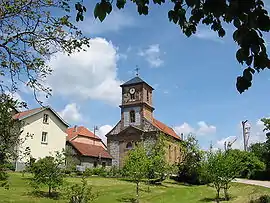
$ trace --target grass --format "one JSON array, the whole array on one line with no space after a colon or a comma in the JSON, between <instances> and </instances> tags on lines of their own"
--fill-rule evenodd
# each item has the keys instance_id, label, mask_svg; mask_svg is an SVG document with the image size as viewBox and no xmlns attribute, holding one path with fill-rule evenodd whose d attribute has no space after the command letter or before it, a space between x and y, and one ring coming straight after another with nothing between
<instances>
[{"instance_id":1,"label":"grass","mask_svg":"<svg viewBox=\"0 0 270 203\"><path fill-rule=\"evenodd\" d=\"M168 180L161 186L150 186L150 193L147 192L147 186L142 184L141 186L140 197L141 203L193 203L214 202L213 199L215 196L215 189L205 186L187 186ZM99 192L99 196L93 203L113 203L130 202L135 196L135 184L125 181L115 179L107 178L92 177L87 179L90 184L92 185L94 190ZM6 190L0 187L0 202L32 203L36 202L47 203L66 202L61 197L52 199L45 197L46 187L39 194L39 196L31 194L31 187L29 184L29 175L25 175L25 177L18 173L12 173L10 176L10 189ZM233 183L230 192L232 199L228 202L235 203L247 203L252 199L264 194L270 194L270 189L257 186L255 186ZM66 181L71 182L80 182L80 178L67 178Z\"/></svg>"}]
</instances>

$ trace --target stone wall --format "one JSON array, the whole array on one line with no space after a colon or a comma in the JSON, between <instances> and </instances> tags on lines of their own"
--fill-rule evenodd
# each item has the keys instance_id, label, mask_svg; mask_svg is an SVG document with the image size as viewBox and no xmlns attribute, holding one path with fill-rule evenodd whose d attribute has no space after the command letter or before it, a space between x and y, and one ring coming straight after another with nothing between
<instances>
[{"instance_id":1,"label":"stone wall","mask_svg":"<svg viewBox=\"0 0 270 203\"><path fill-rule=\"evenodd\" d=\"M119 166L120 159L119 148L119 141L112 140L108 140L108 151L113 158L112 161L112 166L120 167Z\"/></svg>"}]
</instances>

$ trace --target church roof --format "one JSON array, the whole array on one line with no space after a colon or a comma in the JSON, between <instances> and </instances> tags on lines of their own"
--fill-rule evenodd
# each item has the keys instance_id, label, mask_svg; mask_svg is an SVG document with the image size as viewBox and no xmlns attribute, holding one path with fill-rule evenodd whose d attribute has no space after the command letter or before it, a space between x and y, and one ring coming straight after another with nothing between
<instances>
[{"instance_id":1,"label":"church roof","mask_svg":"<svg viewBox=\"0 0 270 203\"><path fill-rule=\"evenodd\" d=\"M180 138L171 127L169 127L165 124L153 118L153 120L152 124L164 133L169 135L179 140L180 140Z\"/></svg>"},{"instance_id":2,"label":"church roof","mask_svg":"<svg viewBox=\"0 0 270 203\"><path fill-rule=\"evenodd\" d=\"M120 84L121 88L123 86L135 85L136 84L145 83L146 84L153 89L150 85L148 85L145 81L140 78L140 77L137 76L133 78L121 85Z\"/></svg>"}]
</instances>

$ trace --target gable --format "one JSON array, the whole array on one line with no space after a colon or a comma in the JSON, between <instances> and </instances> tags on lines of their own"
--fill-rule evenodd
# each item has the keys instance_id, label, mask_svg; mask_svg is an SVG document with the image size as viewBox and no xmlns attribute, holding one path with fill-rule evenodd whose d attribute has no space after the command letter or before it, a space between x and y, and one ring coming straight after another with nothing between
<instances>
[{"instance_id":1,"label":"gable","mask_svg":"<svg viewBox=\"0 0 270 203\"><path fill-rule=\"evenodd\" d=\"M48 114L48 112L56 118L64 125L67 127L70 125L65 121L62 118L58 113L51 108L52 107L46 106L48 107L43 107L32 109L25 111L20 112L13 115L13 119L24 120L30 117L35 116L35 115L44 113L45 110Z\"/></svg>"}]
</instances>

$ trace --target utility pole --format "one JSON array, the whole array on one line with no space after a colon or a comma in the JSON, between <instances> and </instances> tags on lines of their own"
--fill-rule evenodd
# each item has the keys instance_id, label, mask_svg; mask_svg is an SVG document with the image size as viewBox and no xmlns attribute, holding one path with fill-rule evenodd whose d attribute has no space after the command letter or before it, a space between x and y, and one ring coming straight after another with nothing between
<instances>
[{"instance_id":1,"label":"utility pole","mask_svg":"<svg viewBox=\"0 0 270 203\"><path fill-rule=\"evenodd\" d=\"M96 137L96 131L98 130L98 126L94 126L94 137ZM95 138L94 140L94 146L95 144Z\"/></svg>"},{"instance_id":2,"label":"utility pole","mask_svg":"<svg viewBox=\"0 0 270 203\"><path fill-rule=\"evenodd\" d=\"M242 122L242 129L243 137L244 151L247 151L248 143L250 135L250 127L247 122L249 121L247 120L243 121Z\"/></svg>"}]
</instances>

